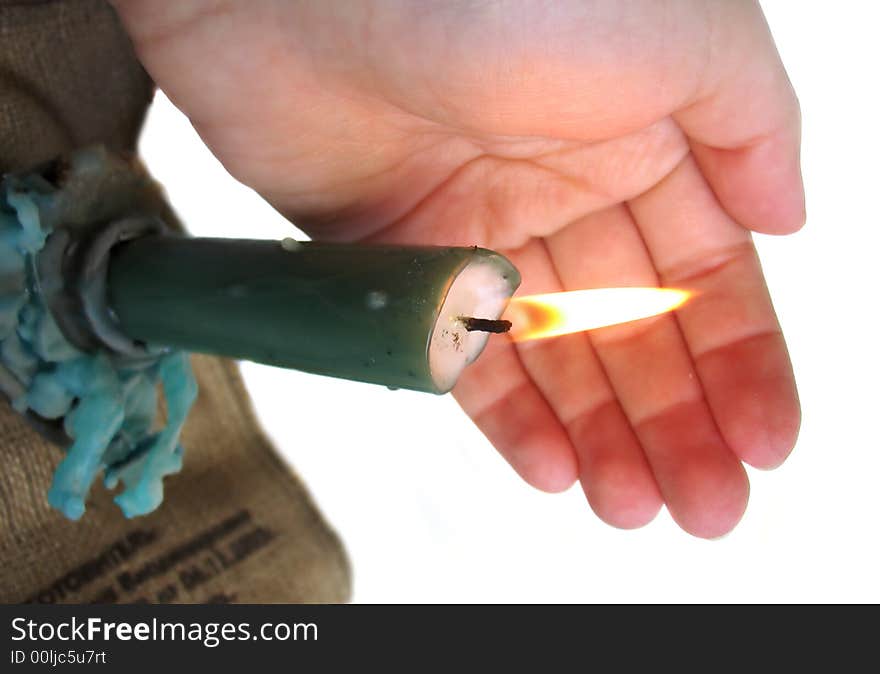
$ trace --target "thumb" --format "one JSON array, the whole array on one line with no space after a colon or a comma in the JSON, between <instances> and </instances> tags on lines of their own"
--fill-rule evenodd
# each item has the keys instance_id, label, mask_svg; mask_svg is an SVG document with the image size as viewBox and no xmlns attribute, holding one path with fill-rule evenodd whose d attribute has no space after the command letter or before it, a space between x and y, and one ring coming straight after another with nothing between
<instances>
[{"instance_id":1,"label":"thumb","mask_svg":"<svg viewBox=\"0 0 880 674\"><path fill-rule=\"evenodd\" d=\"M797 99L779 57L761 10L756 2L717 2L716 28L706 69L707 74L700 93L695 101L674 115L689 138L693 154L725 210L742 225L756 231L771 234L784 234L796 231L805 223L804 193L800 167L800 113ZM724 57L713 61L712 54L723 53Z\"/></svg>"}]
</instances>

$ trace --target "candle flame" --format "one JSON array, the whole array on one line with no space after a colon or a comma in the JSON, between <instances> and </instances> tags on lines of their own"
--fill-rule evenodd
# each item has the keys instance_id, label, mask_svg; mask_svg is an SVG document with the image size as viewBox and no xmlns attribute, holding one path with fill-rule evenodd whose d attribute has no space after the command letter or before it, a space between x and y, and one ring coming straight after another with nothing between
<instances>
[{"instance_id":1,"label":"candle flame","mask_svg":"<svg viewBox=\"0 0 880 674\"><path fill-rule=\"evenodd\" d=\"M546 338L633 321L669 312L679 307L693 295L690 291L671 288L622 287L581 290L535 295L513 298L504 314L504 318L512 322L511 337L516 341L522 341Z\"/></svg>"}]
</instances>

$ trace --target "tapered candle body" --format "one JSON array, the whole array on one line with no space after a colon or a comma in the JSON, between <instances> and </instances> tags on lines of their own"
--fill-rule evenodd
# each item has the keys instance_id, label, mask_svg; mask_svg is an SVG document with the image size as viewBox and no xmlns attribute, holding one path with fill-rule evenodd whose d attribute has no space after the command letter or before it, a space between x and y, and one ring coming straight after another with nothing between
<instances>
[{"instance_id":1,"label":"tapered candle body","mask_svg":"<svg viewBox=\"0 0 880 674\"><path fill-rule=\"evenodd\" d=\"M112 250L107 281L108 302L125 333L152 346L171 346L195 352L211 353L387 386L442 393L451 388L464 366L479 354L487 335L467 332L458 318L466 312L484 312L483 318L497 318L519 283L519 273L502 255L480 248L363 246L356 245L152 236L121 244Z\"/></svg>"}]
</instances>

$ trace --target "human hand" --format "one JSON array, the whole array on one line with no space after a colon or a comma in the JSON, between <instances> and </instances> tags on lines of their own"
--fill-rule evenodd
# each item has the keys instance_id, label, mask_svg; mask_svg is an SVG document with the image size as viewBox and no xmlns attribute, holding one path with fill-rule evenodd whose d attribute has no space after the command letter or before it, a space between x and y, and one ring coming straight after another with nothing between
<instances>
[{"instance_id":1,"label":"human hand","mask_svg":"<svg viewBox=\"0 0 880 674\"><path fill-rule=\"evenodd\" d=\"M795 443L800 415L791 366L748 230L789 234L804 223L797 103L757 3L688 0L615 2L322 2L113 0L147 69L229 170L317 239L479 245L502 251L521 269L525 294L602 286L667 285L699 291L676 315L520 345L495 337L453 392L466 411L522 477L538 488L556 492L579 480L594 511L608 523L625 528L646 524L665 502L676 521L694 536L714 537L729 531L743 514L749 485L741 461L764 468L781 464Z\"/></svg>"}]
</instances>

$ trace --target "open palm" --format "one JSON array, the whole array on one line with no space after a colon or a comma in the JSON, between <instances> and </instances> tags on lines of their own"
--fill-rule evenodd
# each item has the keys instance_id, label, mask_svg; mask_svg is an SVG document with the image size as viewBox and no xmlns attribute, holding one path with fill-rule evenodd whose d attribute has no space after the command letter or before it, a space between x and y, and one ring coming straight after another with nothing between
<instances>
[{"instance_id":1,"label":"open palm","mask_svg":"<svg viewBox=\"0 0 880 674\"><path fill-rule=\"evenodd\" d=\"M524 293L623 285L669 285L699 291L676 315L520 345L496 337L460 381L453 394L491 441L527 482L546 490L562 490L579 478L591 506L602 519L621 528L650 522L663 503L684 530L709 538L728 532L743 515L749 486L741 461L765 468L781 463L793 446L800 420L792 371L748 230L789 233L803 224L803 197L798 165L799 121L797 104L757 4L697 1L571 2L235 2L115 1L147 69L233 175L252 187L316 239L482 245L506 253L522 272Z\"/></svg>"}]
</instances>

